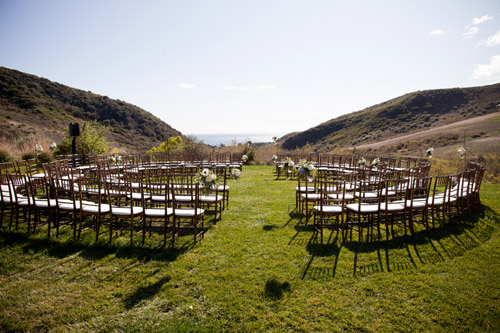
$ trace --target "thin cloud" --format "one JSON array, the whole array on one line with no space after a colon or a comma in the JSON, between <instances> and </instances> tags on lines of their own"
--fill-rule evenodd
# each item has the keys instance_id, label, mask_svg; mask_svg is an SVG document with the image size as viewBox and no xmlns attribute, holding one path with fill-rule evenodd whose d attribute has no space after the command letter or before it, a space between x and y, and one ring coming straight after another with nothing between
<instances>
[{"instance_id":1,"label":"thin cloud","mask_svg":"<svg viewBox=\"0 0 500 333\"><path fill-rule=\"evenodd\" d=\"M227 85L222 87L223 89L227 90L231 90L250 91L259 91L268 89L271 90L275 90L278 88L274 85L247 85L239 86Z\"/></svg>"},{"instance_id":2,"label":"thin cloud","mask_svg":"<svg viewBox=\"0 0 500 333\"><path fill-rule=\"evenodd\" d=\"M428 33L428 35L433 36L441 36L445 34L445 31L438 29L436 30L434 30Z\"/></svg>"},{"instance_id":3,"label":"thin cloud","mask_svg":"<svg viewBox=\"0 0 500 333\"><path fill-rule=\"evenodd\" d=\"M490 46L491 47L495 46L500 45L500 31L497 31L494 35L490 36L486 41L486 45Z\"/></svg>"},{"instance_id":4,"label":"thin cloud","mask_svg":"<svg viewBox=\"0 0 500 333\"><path fill-rule=\"evenodd\" d=\"M493 17L489 15L484 15L478 18L477 17L473 19L473 21L471 25L478 25L485 22L489 21L493 19Z\"/></svg>"},{"instance_id":5,"label":"thin cloud","mask_svg":"<svg viewBox=\"0 0 500 333\"><path fill-rule=\"evenodd\" d=\"M475 26L471 26L473 27L468 28L466 32L463 33L463 36L467 38L471 38L475 36L479 31L479 28Z\"/></svg>"},{"instance_id":6,"label":"thin cloud","mask_svg":"<svg viewBox=\"0 0 500 333\"><path fill-rule=\"evenodd\" d=\"M196 85L195 84L185 83L186 82L177 84L177 87L183 89L191 89L196 87Z\"/></svg>"},{"instance_id":7,"label":"thin cloud","mask_svg":"<svg viewBox=\"0 0 500 333\"><path fill-rule=\"evenodd\" d=\"M490 58L490 63L488 64L483 64L477 65L474 69L472 74L472 78L475 79L487 78L495 76L500 75L500 55L496 55Z\"/></svg>"}]
</instances>

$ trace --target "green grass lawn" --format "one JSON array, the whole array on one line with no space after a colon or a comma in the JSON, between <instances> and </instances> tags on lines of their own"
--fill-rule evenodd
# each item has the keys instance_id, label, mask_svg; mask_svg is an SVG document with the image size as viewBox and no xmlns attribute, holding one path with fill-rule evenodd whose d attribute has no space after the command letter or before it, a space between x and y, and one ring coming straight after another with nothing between
<instances>
[{"instance_id":1,"label":"green grass lawn","mask_svg":"<svg viewBox=\"0 0 500 333\"><path fill-rule=\"evenodd\" d=\"M241 180L231 184L230 207L216 224L208 217L206 237L194 247L188 234L177 240L176 249L161 249L161 236L147 239L147 246L130 248L125 234L109 245L104 241L94 244L92 231L87 231L80 242L73 242L69 228L58 239L48 239L43 229L33 235L2 230L0 234L0 331L76 330L121 331L144 330L180 331L327 331L500 331L500 185L483 184L481 212L468 224L452 224L430 231L419 230L414 236L398 237L388 241L359 242L355 233L342 244L334 233L327 232L324 246L315 241L311 220L302 219L293 212L296 181L275 180L272 166L245 167Z\"/></svg>"}]
</instances>

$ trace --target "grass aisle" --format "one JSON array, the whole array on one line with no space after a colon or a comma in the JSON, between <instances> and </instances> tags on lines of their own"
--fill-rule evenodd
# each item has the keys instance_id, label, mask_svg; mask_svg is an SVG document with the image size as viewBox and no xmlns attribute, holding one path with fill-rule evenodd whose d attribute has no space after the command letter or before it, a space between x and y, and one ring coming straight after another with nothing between
<instances>
[{"instance_id":1,"label":"grass aisle","mask_svg":"<svg viewBox=\"0 0 500 333\"><path fill-rule=\"evenodd\" d=\"M208 230L200 244L193 246L191 236L183 236L178 241L176 250L159 249L160 237L149 239L145 248L128 248L126 236L116 239L110 247L104 242L95 245L90 231L82 242L72 242L69 230L56 239L46 240L43 230L32 236L1 230L0 235L0 330L110 330L218 331L222 328L232 331L334 331L338 330L419 331L500 331L500 217L499 186L485 184L482 193L483 208L473 224L458 224L427 232L421 230L414 236L374 242L357 242L357 234L342 244L333 233L323 246L313 239L312 223L293 214L295 181L276 180L269 166L246 167L239 182L231 182L230 208L216 225L208 218Z\"/></svg>"}]
</instances>

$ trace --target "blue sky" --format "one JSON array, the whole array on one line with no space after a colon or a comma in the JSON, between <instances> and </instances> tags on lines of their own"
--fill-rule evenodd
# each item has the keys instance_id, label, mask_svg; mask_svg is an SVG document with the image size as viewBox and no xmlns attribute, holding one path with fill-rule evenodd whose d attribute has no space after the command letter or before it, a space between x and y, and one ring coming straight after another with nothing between
<instances>
[{"instance_id":1,"label":"blue sky","mask_svg":"<svg viewBox=\"0 0 500 333\"><path fill-rule=\"evenodd\" d=\"M0 0L0 65L40 76L67 85L132 103L152 113L185 134L220 133L262 133L279 136L294 131L301 131L343 114L359 110L409 92L428 89L476 86L500 82L500 0L450 1L373 1L261 0L97 1L50 1Z\"/></svg>"}]
</instances>

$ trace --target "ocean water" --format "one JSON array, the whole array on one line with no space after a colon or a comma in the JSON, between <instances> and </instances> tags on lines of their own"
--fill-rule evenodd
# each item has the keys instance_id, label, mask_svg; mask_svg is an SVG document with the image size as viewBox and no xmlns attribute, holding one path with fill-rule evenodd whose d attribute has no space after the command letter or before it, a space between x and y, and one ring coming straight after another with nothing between
<instances>
[{"instance_id":1,"label":"ocean water","mask_svg":"<svg viewBox=\"0 0 500 333\"><path fill-rule=\"evenodd\" d=\"M243 143L243 144L250 140L252 143L267 142L273 142L272 137L277 135L275 134L265 134L259 133L261 134L190 134L203 141L206 144L218 146L222 144L227 146L232 145L233 141L236 141L236 144Z\"/></svg>"}]
</instances>

